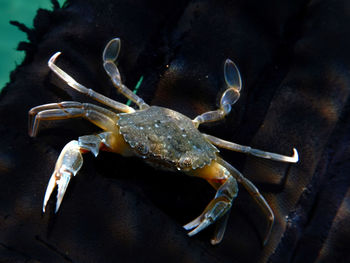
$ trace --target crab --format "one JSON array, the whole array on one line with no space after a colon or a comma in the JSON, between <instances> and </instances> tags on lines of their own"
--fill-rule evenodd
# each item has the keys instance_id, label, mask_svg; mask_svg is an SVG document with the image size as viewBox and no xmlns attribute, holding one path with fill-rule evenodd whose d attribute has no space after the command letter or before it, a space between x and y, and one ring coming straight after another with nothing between
<instances>
[{"instance_id":1,"label":"crab","mask_svg":"<svg viewBox=\"0 0 350 263\"><path fill-rule=\"evenodd\" d=\"M102 129L100 133L83 136L66 144L59 156L53 173L48 183L43 202L43 212L44 214L49 198L57 185L56 213L59 208L71 178L76 175L83 165L83 154L90 152L96 157L100 150L113 152L126 156L138 156L157 168L179 171L191 176L199 177L208 181L216 190L216 194L204 210L202 214L187 224L183 226L191 237L214 223L216 226L211 241L213 245L218 244L223 238L232 204L238 193L238 183L242 184L247 191L260 206L268 221L267 230L263 242L264 246L269 238L274 222L274 213L265 199L251 181L244 177L240 172L221 157L218 148L222 148L276 161L294 163L298 162L298 151L293 147L293 156L287 156L268 152L237 144L200 132L198 128L200 124L222 120L231 110L232 105L239 99L242 85L240 73L234 62L227 58L224 64L224 77L227 88L221 96L219 109L206 112L192 119L176 111L167 108L156 106L150 106L123 84L116 62L122 44L119 38L114 38L105 46L102 57L104 68L117 90L136 105L137 109L111 99L88 88L79 83L54 63L61 52L55 53L48 61L49 68L72 88L86 95L108 107L109 109L89 103L82 103L74 101L68 101L46 104L32 108L29 112L29 135L33 137L37 135L40 122L51 120L78 118L84 118Z\"/></svg>"}]
</instances>

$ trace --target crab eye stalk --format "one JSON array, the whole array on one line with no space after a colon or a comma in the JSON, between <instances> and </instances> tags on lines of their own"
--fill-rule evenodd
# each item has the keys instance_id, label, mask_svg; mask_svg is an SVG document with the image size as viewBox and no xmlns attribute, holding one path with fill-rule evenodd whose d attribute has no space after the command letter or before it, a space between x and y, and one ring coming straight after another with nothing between
<instances>
[{"instance_id":1,"label":"crab eye stalk","mask_svg":"<svg viewBox=\"0 0 350 263\"><path fill-rule=\"evenodd\" d=\"M198 127L202 123L208 122L217 121L224 118L228 114L229 114L231 110L231 106L239 99L240 95L240 91L242 86L242 82L240 73L237 67L233 61L227 58L224 65L224 76L227 88L222 95L220 99L220 108L214 111L209 111L197 116L193 121L195 126Z\"/></svg>"},{"instance_id":2,"label":"crab eye stalk","mask_svg":"<svg viewBox=\"0 0 350 263\"><path fill-rule=\"evenodd\" d=\"M119 55L121 44L121 42L119 38L115 38L111 40L110 40L104 49L102 57L104 62L103 65L107 73L112 79L117 80L118 80L118 84L121 85L121 77L118 69L115 63Z\"/></svg>"},{"instance_id":3,"label":"crab eye stalk","mask_svg":"<svg viewBox=\"0 0 350 263\"><path fill-rule=\"evenodd\" d=\"M134 93L122 83L121 76L118 68L116 64L116 61L119 55L120 50L121 46L121 42L119 38L114 38L108 42L103 52L102 58L103 60L103 66L106 72L112 80L113 85L117 88L119 92L123 95L129 100L133 102L141 109L145 109L150 106L144 102L143 99L138 96Z\"/></svg>"}]
</instances>

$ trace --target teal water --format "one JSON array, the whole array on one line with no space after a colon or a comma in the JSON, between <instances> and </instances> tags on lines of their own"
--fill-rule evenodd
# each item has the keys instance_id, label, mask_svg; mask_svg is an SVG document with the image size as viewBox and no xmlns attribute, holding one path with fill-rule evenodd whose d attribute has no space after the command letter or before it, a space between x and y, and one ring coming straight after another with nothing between
<instances>
[{"instance_id":1,"label":"teal water","mask_svg":"<svg viewBox=\"0 0 350 263\"><path fill-rule=\"evenodd\" d=\"M1 33L0 42L0 92L9 80L9 75L11 71L15 69L16 65L20 64L24 57L24 51L17 51L16 48L19 42L28 40L26 34L20 31L14 26L10 25L8 21L14 20L22 23L31 28L33 27L33 20L36 14L37 9L42 8L52 10L52 5L50 0L0 0L0 35ZM64 1L65 0L59 0L61 7Z\"/></svg>"}]
</instances>

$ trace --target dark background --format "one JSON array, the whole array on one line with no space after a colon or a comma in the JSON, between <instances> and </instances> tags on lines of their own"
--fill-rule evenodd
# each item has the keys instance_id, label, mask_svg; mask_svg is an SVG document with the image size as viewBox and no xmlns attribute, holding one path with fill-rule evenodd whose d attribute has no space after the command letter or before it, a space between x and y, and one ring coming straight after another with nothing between
<instances>
[{"instance_id":1,"label":"dark background","mask_svg":"<svg viewBox=\"0 0 350 263\"><path fill-rule=\"evenodd\" d=\"M350 2L343 0L303 1L299 0L173 1L108 0L96 1L69 0L62 8L53 0L53 11L39 10L32 30L17 22L18 27L28 34L28 41L19 43L18 49L26 51L25 61L11 74L11 80L0 96L0 262L275 262L349 262L348 246L350 231L350 163L349 109L350 61ZM171 108L191 117L208 110L215 110L224 87L223 62L229 57L239 66L243 80L242 96L222 123L201 126L201 131L242 144L273 152L290 155L294 146L299 150L300 162L295 165L274 162L225 151L220 154L257 185L274 211L276 220L270 240L264 248L261 244L267 223L259 208L243 188L233 206L223 242L214 247L209 243L212 227L191 238L181 226L200 214L215 192L205 181L180 174L155 170L137 159L102 153L95 159L91 154L84 156L84 166L78 175L72 179L59 212L54 215L55 193L49 202L46 215L41 213L44 193L59 153L66 143L82 135L98 132L97 128L83 120L69 120L46 123L35 139L27 135L27 113L30 108L42 104L67 100L91 101L71 89L48 70L47 61L54 52L63 51L57 63L84 85L121 102L127 102L112 86L103 69L101 55L105 45L112 37L121 37L122 43L119 65L124 83L132 89L142 75L145 76L138 93L147 103Z\"/></svg>"}]
</instances>

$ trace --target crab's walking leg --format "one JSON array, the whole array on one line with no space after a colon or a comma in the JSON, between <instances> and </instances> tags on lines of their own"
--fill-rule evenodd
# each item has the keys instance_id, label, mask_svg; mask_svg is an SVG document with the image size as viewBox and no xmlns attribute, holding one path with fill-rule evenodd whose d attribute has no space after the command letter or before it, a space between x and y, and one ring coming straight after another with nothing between
<instances>
[{"instance_id":1,"label":"crab's walking leg","mask_svg":"<svg viewBox=\"0 0 350 263\"><path fill-rule=\"evenodd\" d=\"M224 76L226 84L229 87L224 92L220 100L220 107L218 110L206 112L198 116L193 120L194 124L198 127L202 123L216 121L224 118L228 114L229 114L231 110L231 106L239 99L240 95L240 91L242 86L242 82L239 70L238 69L234 62L227 58L224 65Z\"/></svg>"},{"instance_id":2,"label":"crab's walking leg","mask_svg":"<svg viewBox=\"0 0 350 263\"><path fill-rule=\"evenodd\" d=\"M72 101L65 101L67 102L56 103L52 103L39 106L32 108L29 112L29 134L31 137L35 137L38 131L40 121L64 119L81 117L86 119L90 121L98 126L102 129L112 131L116 129L116 124L117 114L104 108L91 104L87 103L83 103Z\"/></svg>"},{"instance_id":3,"label":"crab's walking leg","mask_svg":"<svg viewBox=\"0 0 350 263\"><path fill-rule=\"evenodd\" d=\"M267 232L263 241L263 245L267 245L266 244L269 239L272 229L274 221L274 213L265 199L260 193L259 191L251 181L246 178L236 169L231 165L224 160L218 157L217 161L219 164L226 168L229 172L237 181L243 185L248 192L254 199L259 205L262 209L268 220L268 228Z\"/></svg>"},{"instance_id":4,"label":"crab's walking leg","mask_svg":"<svg viewBox=\"0 0 350 263\"><path fill-rule=\"evenodd\" d=\"M293 148L293 156L287 156L255 149L248 146L245 146L241 145L221 139L210 135L204 134L203 134L211 143L219 147L235 151L253 155L259 157L276 161L295 163L299 160L297 149Z\"/></svg>"},{"instance_id":5,"label":"crab's walking leg","mask_svg":"<svg viewBox=\"0 0 350 263\"><path fill-rule=\"evenodd\" d=\"M88 152L92 152L96 157L102 147L105 148L109 148L110 144L110 141L113 136L112 132L106 132L95 135L90 135L79 137L78 141L74 140L70 142L63 148L57 161L55 167L55 169L50 179L46 190L44 199L43 204L43 212L45 212L46 206L49 199L56 185L58 186L56 206L55 212L57 212L60 206L70 180L74 176L75 176L82 166L83 162L82 154Z\"/></svg>"},{"instance_id":6,"label":"crab's walking leg","mask_svg":"<svg viewBox=\"0 0 350 263\"><path fill-rule=\"evenodd\" d=\"M80 169L83 163L82 153L90 152L97 156L100 149L111 151L122 154L126 152L127 146L119 133L116 125L116 121L118 117L116 113L89 103L81 103L73 101L66 101L66 102L46 104L34 108L29 111L30 128L29 133L31 136L35 136L38 130L40 121L50 120L65 119L83 117L102 129L108 131L95 135L88 135L80 137L76 140L69 142L63 149L56 163L55 169L51 177L45 193L43 208L44 213L47 202L56 186L58 186L57 196L56 213L60 206L70 180Z\"/></svg>"},{"instance_id":7,"label":"crab's walking leg","mask_svg":"<svg viewBox=\"0 0 350 263\"><path fill-rule=\"evenodd\" d=\"M92 104L69 101L67 102L55 103L43 105L34 108L29 111L30 128L29 132L31 136L35 136L39 127L39 121L75 118L78 117L83 117L102 129L107 131L96 135L90 135L79 137L78 141L74 140L68 143L63 149L56 163L55 169L50 179L45 195L43 205L43 212L45 212L46 205L56 185L58 186L56 209L57 213L65 192L71 177L75 175L80 169L83 163L82 154L88 152L92 152L96 157L101 149L127 155L129 148L119 132L119 127L115 124L118 117L116 113Z\"/></svg>"},{"instance_id":8,"label":"crab's walking leg","mask_svg":"<svg viewBox=\"0 0 350 263\"><path fill-rule=\"evenodd\" d=\"M108 42L103 52L103 65L105 70L111 79L114 85L118 90L122 94L127 98L137 104L140 109L145 109L149 107L144 101L143 99L138 96L134 93L122 83L120 74L116 64L115 63L118 57L120 49L121 43L120 38L114 38Z\"/></svg>"},{"instance_id":9,"label":"crab's walking leg","mask_svg":"<svg viewBox=\"0 0 350 263\"><path fill-rule=\"evenodd\" d=\"M59 77L63 80L71 87L77 91L86 95L92 98L93 99L98 101L105 105L106 105L118 111L129 113L136 111L132 108L126 105L119 102L113 100L91 89L86 88L86 87L79 83L75 80L69 75L55 64L55 62L57 58L61 53L62 52L57 52L49 59L48 64L49 68Z\"/></svg>"},{"instance_id":10,"label":"crab's walking leg","mask_svg":"<svg viewBox=\"0 0 350 263\"><path fill-rule=\"evenodd\" d=\"M233 201L236 197L238 192L238 188L236 180L223 166L214 161L211 165L191 171L190 174L196 176L206 179L217 191L214 199L210 202L201 215L183 227L187 230L193 230L187 234L190 236L194 235L215 222L217 227L214 233L214 237L210 241L214 245L218 243L222 240L226 227L227 221L229 215L228 211L230 210Z\"/></svg>"}]
</instances>

